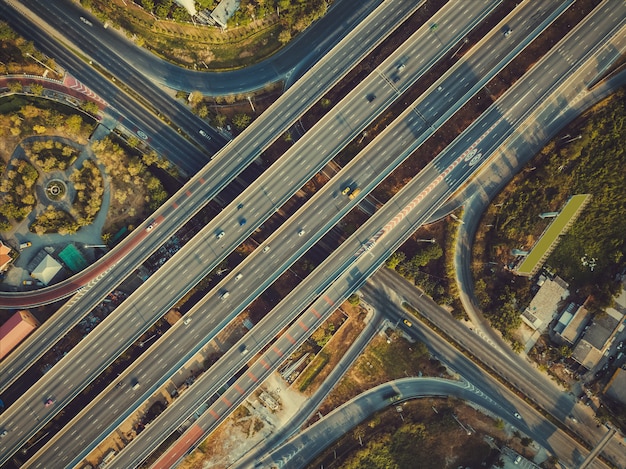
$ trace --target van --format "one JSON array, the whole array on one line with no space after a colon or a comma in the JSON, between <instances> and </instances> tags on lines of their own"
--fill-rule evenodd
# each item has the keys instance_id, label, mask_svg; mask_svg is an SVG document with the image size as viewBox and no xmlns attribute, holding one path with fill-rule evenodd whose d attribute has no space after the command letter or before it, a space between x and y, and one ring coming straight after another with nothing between
<instances>
[{"instance_id":1,"label":"van","mask_svg":"<svg viewBox=\"0 0 626 469\"><path fill-rule=\"evenodd\" d=\"M27 248L33 245L32 244L31 242L24 242L19 245L19 249L22 250Z\"/></svg>"}]
</instances>

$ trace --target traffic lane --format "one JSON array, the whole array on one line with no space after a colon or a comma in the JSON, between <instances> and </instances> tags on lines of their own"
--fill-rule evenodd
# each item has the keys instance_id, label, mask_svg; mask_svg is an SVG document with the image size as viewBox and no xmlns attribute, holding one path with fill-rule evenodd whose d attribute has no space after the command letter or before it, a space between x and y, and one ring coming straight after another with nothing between
<instances>
[{"instance_id":1,"label":"traffic lane","mask_svg":"<svg viewBox=\"0 0 626 469\"><path fill-rule=\"evenodd\" d=\"M304 467L313 458L326 447L372 415L391 405L387 396L391 393L400 391L402 398L442 397L453 396L476 404L494 413L502 413L502 409L497 404L476 392L469 383L459 382L437 378L403 378L379 386L357 396L325 416L259 461L263 465L287 464L291 467Z\"/></svg>"},{"instance_id":2,"label":"traffic lane","mask_svg":"<svg viewBox=\"0 0 626 469\"><path fill-rule=\"evenodd\" d=\"M512 363L505 357L494 353L494 349L473 332L453 318L450 314L402 278L385 269L381 269L361 289L367 301L393 319L406 317L408 313L398 305L399 299L404 298L446 334L475 355L484 363L502 370L498 373L508 380L507 374L512 376L518 387L520 382L536 387L523 391L541 406L548 405L557 409L568 401L563 402L563 391L555 390L552 383L522 360ZM453 369L470 381L493 396L504 393L508 396L510 392L492 378L477 365L454 349L443 339L418 320L413 321L412 334L432 349L437 351L437 357L451 364ZM580 455L586 451L562 431L555 427L538 413L520 401L508 410L522 414L521 428L544 446L550 448L562 457L569 455L570 461L580 463ZM544 402L539 402L537 396L545 395Z\"/></svg>"}]
</instances>

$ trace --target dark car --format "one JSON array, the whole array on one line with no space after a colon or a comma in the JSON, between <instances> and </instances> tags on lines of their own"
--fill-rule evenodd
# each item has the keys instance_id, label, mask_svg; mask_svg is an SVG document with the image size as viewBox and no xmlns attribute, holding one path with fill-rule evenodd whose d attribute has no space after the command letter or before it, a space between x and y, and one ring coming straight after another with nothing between
<instances>
[{"instance_id":1,"label":"dark car","mask_svg":"<svg viewBox=\"0 0 626 469\"><path fill-rule=\"evenodd\" d=\"M245 218L241 218L239 222L240 226L244 226L246 224L247 220Z\"/></svg>"}]
</instances>

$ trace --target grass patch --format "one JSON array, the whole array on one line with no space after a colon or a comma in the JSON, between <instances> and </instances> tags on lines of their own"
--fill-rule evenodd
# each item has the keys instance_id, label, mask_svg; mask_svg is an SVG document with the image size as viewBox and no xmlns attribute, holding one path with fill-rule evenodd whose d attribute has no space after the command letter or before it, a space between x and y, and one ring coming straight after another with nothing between
<instances>
[{"instance_id":1,"label":"grass patch","mask_svg":"<svg viewBox=\"0 0 626 469\"><path fill-rule=\"evenodd\" d=\"M305 391L315 378L328 363L330 359L329 355L322 350L309 365L303 373L303 376L299 388L300 392Z\"/></svg>"}]
</instances>

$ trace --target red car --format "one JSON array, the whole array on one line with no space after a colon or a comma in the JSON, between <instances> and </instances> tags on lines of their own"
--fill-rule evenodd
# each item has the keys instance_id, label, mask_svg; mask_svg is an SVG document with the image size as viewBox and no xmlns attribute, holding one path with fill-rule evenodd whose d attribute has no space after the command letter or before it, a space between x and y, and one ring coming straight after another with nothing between
<instances>
[{"instance_id":1,"label":"red car","mask_svg":"<svg viewBox=\"0 0 626 469\"><path fill-rule=\"evenodd\" d=\"M49 407L53 405L55 402L52 398L48 398L45 402L45 407Z\"/></svg>"}]
</instances>

